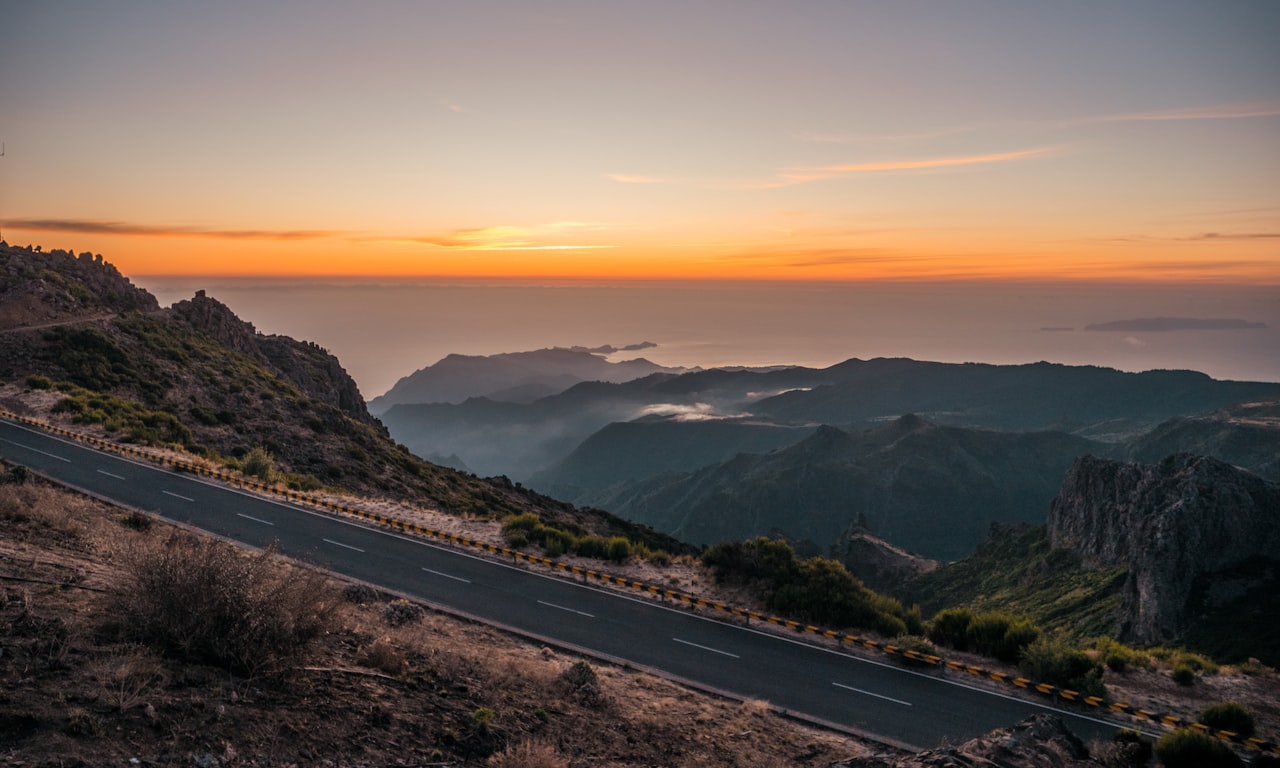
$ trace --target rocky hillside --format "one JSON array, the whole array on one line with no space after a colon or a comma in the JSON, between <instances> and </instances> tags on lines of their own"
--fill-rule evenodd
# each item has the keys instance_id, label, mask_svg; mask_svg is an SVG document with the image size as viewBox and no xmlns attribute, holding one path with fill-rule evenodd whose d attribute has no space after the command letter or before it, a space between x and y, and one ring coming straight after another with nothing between
<instances>
[{"instance_id":1,"label":"rocky hillside","mask_svg":"<svg viewBox=\"0 0 1280 768\"><path fill-rule=\"evenodd\" d=\"M1052 505L1048 523L1049 544L1078 553L1087 566L1099 568L1128 567L1118 622L1122 639L1146 644L1177 640L1203 618L1202 614L1245 591L1256 591L1280 572L1276 559L1280 550L1280 486L1211 458L1176 453L1157 464L1140 465L1087 457L1075 461ZM1248 612L1267 609L1257 604L1239 607L1237 622L1249 621ZM1275 627L1275 614L1255 617ZM1241 577L1242 567L1255 575L1251 578Z\"/></svg>"},{"instance_id":2,"label":"rocky hillside","mask_svg":"<svg viewBox=\"0 0 1280 768\"><path fill-rule=\"evenodd\" d=\"M165 309L100 257L0 245L0 295L5 323L0 329L0 384L5 385L0 406L15 412L34 414L123 441L174 446L232 467L259 447L273 458L272 478L304 490L329 487L366 495L388 495L454 512L491 516L530 511L604 535L619 533L660 546L676 546L673 541L602 513L578 509L514 485L504 478L484 479L427 463L390 439L381 423L370 415L357 386L335 357L314 343L262 334L204 291Z\"/></svg>"}]
</instances>

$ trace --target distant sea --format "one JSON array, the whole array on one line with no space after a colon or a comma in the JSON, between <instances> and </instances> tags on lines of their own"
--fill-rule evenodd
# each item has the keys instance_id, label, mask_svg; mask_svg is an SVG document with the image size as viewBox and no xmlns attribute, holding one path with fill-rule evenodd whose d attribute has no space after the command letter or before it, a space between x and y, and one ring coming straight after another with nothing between
<instances>
[{"instance_id":1,"label":"distant sea","mask_svg":"<svg viewBox=\"0 0 1280 768\"><path fill-rule=\"evenodd\" d=\"M397 380L452 353L482 355L559 346L618 346L652 341L657 347L613 356L613 360L641 356L669 366L784 365L828 366L851 358L900 357L949 362L1093 364L1132 371L1166 368L1198 370L1218 379L1280 381L1280 291L1275 287L990 283L791 283L424 281L149 276L133 279L167 306L204 289L262 332L314 341L337 356L368 398L385 393ZM1140 322L1166 318L1193 322Z\"/></svg>"}]
</instances>

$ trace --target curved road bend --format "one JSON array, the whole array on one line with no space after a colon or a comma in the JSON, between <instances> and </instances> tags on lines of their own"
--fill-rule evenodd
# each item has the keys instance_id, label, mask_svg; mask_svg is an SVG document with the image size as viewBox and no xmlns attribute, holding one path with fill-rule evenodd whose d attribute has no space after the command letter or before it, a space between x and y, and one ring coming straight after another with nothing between
<instances>
[{"instance_id":1,"label":"curved road bend","mask_svg":"<svg viewBox=\"0 0 1280 768\"><path fill-rule=\"evenodd\" d=\"M259 548L275 542L284 554L514 630L628 662L739 697L760 699L791 712L917 749L958 742L1013 724L1037 712L1056 711L1081 738L1108 737L1118 726L1082 710L1058 708L973 687L935 671L919 671L854 656L837 650L694 615L690 611L533 572L211 483L95 450L0 418L0 456L105 498Z\"/></svg>"}]
</instances>

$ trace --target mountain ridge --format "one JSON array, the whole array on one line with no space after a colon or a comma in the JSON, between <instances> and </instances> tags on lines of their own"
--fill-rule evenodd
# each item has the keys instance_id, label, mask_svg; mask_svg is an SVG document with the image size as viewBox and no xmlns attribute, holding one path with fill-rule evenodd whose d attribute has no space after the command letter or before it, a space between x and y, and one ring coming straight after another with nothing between
<instances>
[{"instance_id":1,"label":"mountain ridge","mask_svg":"<svg viewBox=\"0 0 1280 768\"><path fill-rule=\"evenodd\" d=\"M561 392L582 381L603 381L620 383L655 373L683 373L690 369L661 366L642 357L615 362L605 359L606 351L616 351L613 346L602 348L552 347L528 351L487 355L451 354L398 380L392 389L368 402L372 413L382 413L399 404L459 403L473 397L526 402ZM645 343L623 349L634 349L654 345Z\"/></svg>"}]
</instances>

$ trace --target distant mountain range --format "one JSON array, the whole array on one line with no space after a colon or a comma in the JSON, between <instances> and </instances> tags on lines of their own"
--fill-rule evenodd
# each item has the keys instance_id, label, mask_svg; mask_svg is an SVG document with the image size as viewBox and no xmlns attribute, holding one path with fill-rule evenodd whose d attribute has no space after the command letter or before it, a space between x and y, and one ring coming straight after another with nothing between
<instances>
[{"instance_id":1,"label":"distant mountain range","mask_svg":"<svg viewBox=\"0 0 1280 768\"><path fill-rule=\"evenodd\" d=\"M660 366L643 358L611 362L604 356L620 351L633 351L655 346L647 342L619 349L612 347L586 348L582 347L556 348L481 356L452 354L399 380L388 392L371 400L368 407L373 414L381 414L397 404L410 403L460 403L475 396L497 401L526 403L561 392L579 382L594 381L621 383L656 373L683 373L689 369Z\"/></svg>"},{"instance_id":2,"label":"distant mountain range","mask_svg":"<svg viewBox=\"0 0 1280 768\"><path fill-rule=\"evenodd\" d=\"M773 533L823 553L862 515L876 535L920 554L942 559L961 556L981 540L992 522L1043 522L1063 473L1080 454L1146 460L1178 450L1199 450L1262 473L1276 473L1276 427L1261 410L1239 411L1239 403L1280 401L1280 384L1218 381L1192 371L1123 372L1092 366L948 364L899 359L851 360L825 369L707 370L681 374L659 373L619 384L583 383L531 403L475 398L456 404L399 404L381 415L393 435L420 455L461 464L480 474L506 474L543 492L584 505L597 506L699 544Z\"/></svg>"}]
</instances>

